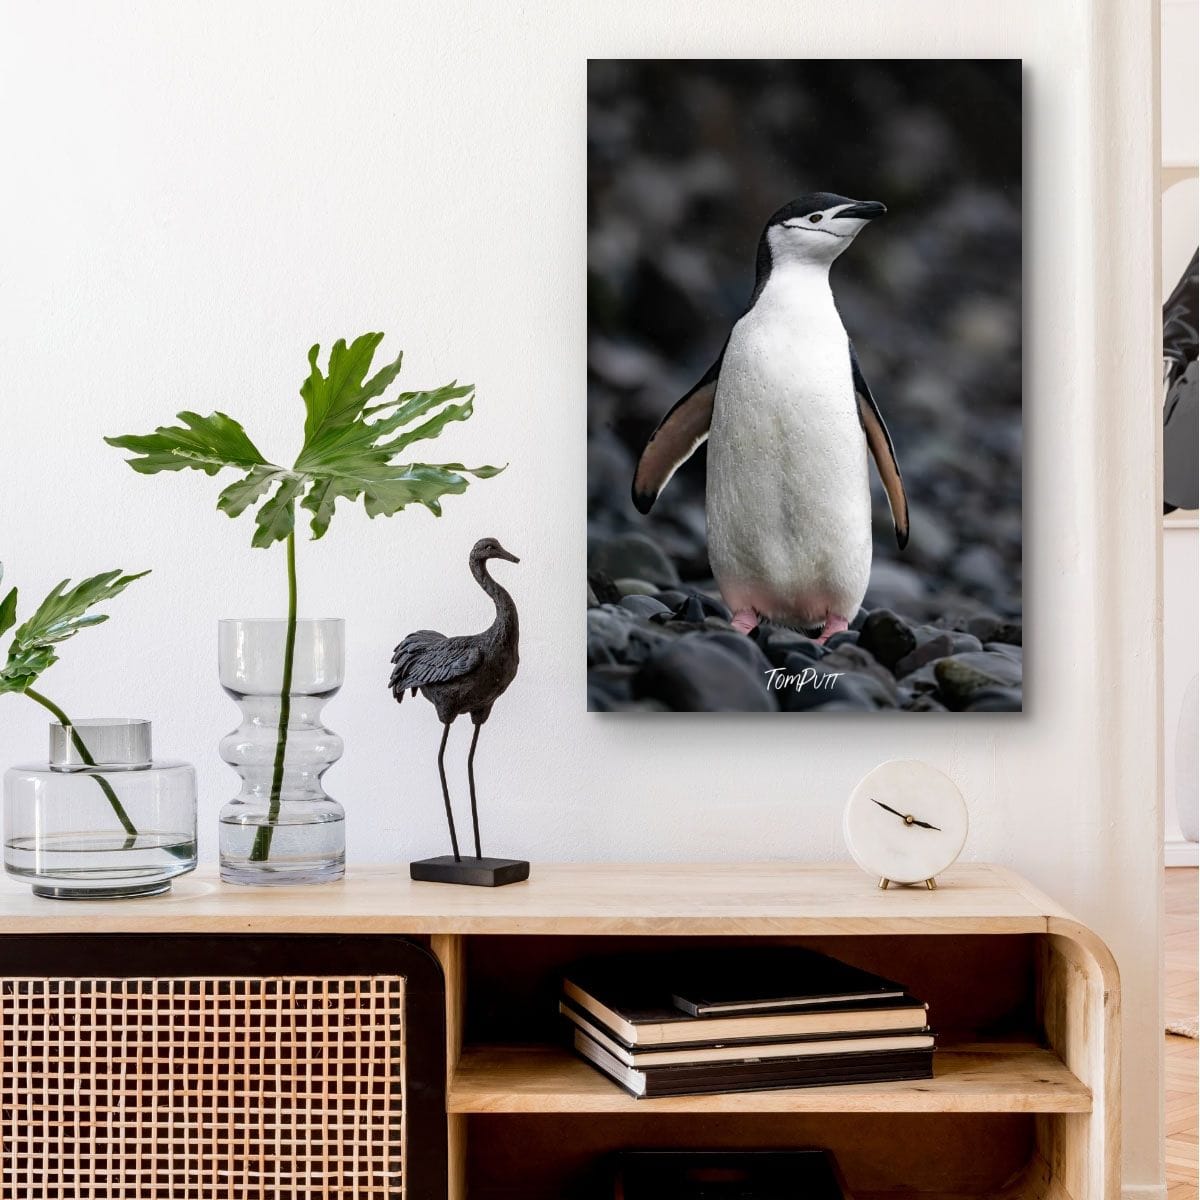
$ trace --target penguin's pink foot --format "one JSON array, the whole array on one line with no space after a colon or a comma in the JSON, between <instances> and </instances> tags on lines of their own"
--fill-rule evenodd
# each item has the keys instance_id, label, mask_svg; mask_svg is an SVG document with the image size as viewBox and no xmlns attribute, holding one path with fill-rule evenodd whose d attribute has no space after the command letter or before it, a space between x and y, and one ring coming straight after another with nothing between
<instances>
[{"instance_id":1,"label":"penguin's pink foot","mask_svg":"<svg viewBox=\"0 0 1200 1200\"><path fill-rule=\"evenodd\" d=\"M737 631L749 636L757 628L759 621L759 614L752 608L744 608L738 610L732 617L732 627Z\"/></svg>"},{"instance_id":2,"label":"penguin's pink foot","mask_svg":"<svg viewBox=\"0 0 1200 1200\"><path fill-rule=\"evenodd\" d=\"M849 628L848 619L833 613L827 615L824 625L820 633L814 640L819 644L824 644L834 634L845 631Z\"/></svg>"}]
</instances>

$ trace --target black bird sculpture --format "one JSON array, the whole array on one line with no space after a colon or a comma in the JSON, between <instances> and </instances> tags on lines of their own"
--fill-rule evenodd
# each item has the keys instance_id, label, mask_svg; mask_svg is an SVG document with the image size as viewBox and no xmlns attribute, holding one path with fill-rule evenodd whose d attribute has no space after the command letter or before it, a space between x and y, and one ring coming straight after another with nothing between
<instances>
[{"instance_id":1,"label":"black bird sculpture","mask_svg":"<svg viewBox=\"0 0 1200 1200\"><path fill-rule=\"evenodd\" d=\"M444 727L437 759L454 859L438 858L412 864L412 877L439 881L494 885L528 877L528 864L520 860L485 859L482 854L473 763L481 726L488 719L495 701L505 692L517 674L519 629L517 608L508 592L490 576L487 565L490 559L520 562L493 537L479 539L468 556L472 577L494 602L496 617L486 631L471 635L449 637L428 629L409 634L394 650L390 687L398 704L407 691L419 692L433 704ZM475 863L464 864L459 848L444 763L450 725L463 714L469 714L474 726L467 764L475 853Z\"/></svg>"}]
</instances>

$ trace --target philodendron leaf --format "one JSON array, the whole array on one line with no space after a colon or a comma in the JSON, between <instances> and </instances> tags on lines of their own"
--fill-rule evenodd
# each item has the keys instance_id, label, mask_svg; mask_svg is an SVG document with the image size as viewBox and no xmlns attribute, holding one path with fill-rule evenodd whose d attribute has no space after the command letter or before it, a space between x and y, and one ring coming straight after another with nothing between
<instances>
[{"instance_id":1,"label":"philodendron leaf","mask_svg":"<svg viewBox=\"0 0 1200 1200\"><path fill-rule=\"evenodd\" d=\"M17 588L13 586L0 602L0 635L6 632L16 621L18 594ZM3 577L3 570L0 566L0 582Z\"/></svg>"},{"instance_id":2,"label":"philodendron leaf","mask_svg":"<svg viewBox=\"0 0 1200 1200\"><path fill-rule=\"evenodd\" d=\"M437 438L449 423L466 420L473 414L474 387L455 382L432 390L401 393L389 401L375 403L400 374L402 355L370 376L371 365L383 333L365 333L348 344L343 338L331 348L326 371L321 371L319 345L308 351L309 372L299 391L305 406L304 443L291 468L268 463L238 422L220 411L203 417L189 411L177 415L181 425L159 427L153 433L106 438L107 443L133 452L128 464L144 475L193 467L213 476L223 469L236 470L241 476L222 490L216 505L231 518L257 506L252 544L263 548L286 538L294 531L296 503L310 513L312 538L321 538L327 531L339 499L363 503L367 516L392 515L413 502L441 515L440 497L465 491L469 476L487 480L502 471L501 467L468 468L460 464L395 463L393 459L417 441Z\"/></svg>"},{"instance_id":3,"label":"philodendron leaf","mask_svg":"<svg viewBox=\"0 0 1200 1200\"><path fill-rule=\"evenodd\" d=\"M217 507L231 517L236 517L260 498L278 481L288 474L270 466L256 466L243 478L229 485L219 494Z\"/></svg>"},{"instance_id":4,"label":"philodendron leaf","mask_svg":"<svg viewBox=\"0 0 1200 1200\"><path fill-rule=\"evenodd\" d=\"M295 503L309 481L301 476L289 476L281 481L275 493L258 511L255 518L256 529L252 538L252 545L261 548L269 547L273 542L286 539L293 531L295 522Z\"/></svg>"},{"instance_id":5,"label":"philodendron leaf","mask_svg":"<svg viewBox=\"0 0 1200 1200\"><path fill-rule=\"evenodd\" d=\"M176 415L183 425L158 427L152 434L109 437L103 439L109 444L135 453L128 461L133 470L146 474L154 474L164 470L199 469L211 476L228 467L250 469L267 463L239 422L223 413L215 412L206 417L185 410Z\"/></svg>"},{"instance_id":6,"label":"philodendron leaf","mask_svg":"<svg viewBox=\"0 0 1200 1200\"><path fill-rule=\"evenodd\" d=\"M95 606L109 601L131 583L150 572L124 576L119 569L90 577L71 587L69 580L63 580L54 587L31 616L15 630L6 661L0 669L0 693L26 690L42 672L57 661L55 647L83 629L107 621L107 614L89 612ZM0 610L4 610L11 598L15 616L15 588L0 604ZM5 625L0 619L0 632L4 632L12 623Z\"/></svg>"}]
</instances>

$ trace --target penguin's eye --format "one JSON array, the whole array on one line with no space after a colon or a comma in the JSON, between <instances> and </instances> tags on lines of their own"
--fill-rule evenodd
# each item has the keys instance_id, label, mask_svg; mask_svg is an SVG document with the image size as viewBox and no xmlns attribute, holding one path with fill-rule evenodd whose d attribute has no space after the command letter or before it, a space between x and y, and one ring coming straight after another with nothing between
<instances>
[{"instance_id":1,"label":"penguin's eye","mask_svg":"<svg viewBox=\"0 0 1200 1200\"><path fill-rule=\"evenodd\" d=\"M819 213L815 213L811 215L810 214L809 219L810 223L817 224L823 219L823 215Z\"/></svg>"}]
</instances>

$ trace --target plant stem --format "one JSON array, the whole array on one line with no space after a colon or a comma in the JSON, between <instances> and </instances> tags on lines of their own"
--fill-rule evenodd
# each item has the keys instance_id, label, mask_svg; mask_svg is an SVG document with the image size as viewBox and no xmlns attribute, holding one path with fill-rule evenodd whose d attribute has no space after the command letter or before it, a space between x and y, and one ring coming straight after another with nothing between
<instances>
[{"instance_id":1,"label":"plant stem","mask_svg":"<svg viewBox=\"0 0 1200 1200\"><path fill-rule=\"evenodd\" d=\"M297 587L294 530L286 538L288 585L288 609L276 750L267 819L267 824L258 828L249 861L264 862L268 859L275 825L279 816L290 715L291 695L297 616Z\"/></svg>"},{"instance_id":2,"label":"plant stem","mask_svg":"<svg viewBox=\"0 0 1200 1200\"><path fill-rule=\"evenodd\" d=\"M91 767L96 765L93 757L81 738L77 730L65 712L51 700L30 687L25 687L25 694L50 712L70 733L72 743L83 762ZM130 838L136 838L138 832L109 782L103 775L97 774L92 776L109 801L120 823Z\"/></svg>"}]
</instances>

